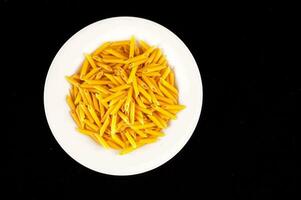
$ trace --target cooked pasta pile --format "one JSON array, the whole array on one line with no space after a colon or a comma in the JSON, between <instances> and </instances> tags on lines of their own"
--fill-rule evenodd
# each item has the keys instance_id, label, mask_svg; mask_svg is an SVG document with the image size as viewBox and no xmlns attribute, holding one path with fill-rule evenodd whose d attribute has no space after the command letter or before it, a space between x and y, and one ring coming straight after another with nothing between
<instances>
[{"instance_id":1,"label":"cooked pasta pile","mask_svg":"<svg viewBox=\"0 0 301 200\"><path fill-rule=\"evenodd\" d=\"M150 46L142 40L138 41L132 36L130 40L111 42L107 42L103 44L91 54L85 54L85 59L79 71L73 75L65 77L72 86L70 90L70 95L67 95L67 102L71 109L70 113L77 125L78 131L89 136L105 148L112 148L120 151L120 154L128 153L137 148L146 144L154 142L160 137L164 135L162 129L166 128L170 119L175 119L177 112L186 107L178 104L178 91L175 85L175 78L174 73L169 66L165 57L161 50L154 46Z\"/></svg>"}]
</instances>

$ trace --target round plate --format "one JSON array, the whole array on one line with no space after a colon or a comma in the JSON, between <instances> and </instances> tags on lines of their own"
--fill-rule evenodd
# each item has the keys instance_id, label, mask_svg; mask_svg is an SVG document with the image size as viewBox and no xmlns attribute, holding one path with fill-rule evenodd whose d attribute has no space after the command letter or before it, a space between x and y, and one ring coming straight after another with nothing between
<instances>
[{"instance_id":1,"label":"round plate","mask_svg":"<svg viewBox=\"0 0 301 200\"><path fill-rule=\"evenodd\" d=\"M55 57L49 69L45 84L44 93L44 104L46 116L51 130L57 141L67 154L79 163L91 169L101 173L113 175L130 175L142 173L153 169L165 163L178 153L188 141L195 129L201 112L203 91L200 73L195 60L189 50L185 45L176 35L166 28L154 22L145 19L133 17L115 17L96 22L84 28L71 37L61 48ZM70 87L64 76L68 75L72 75L79 67L84 59L84 53L90 53L104 42L129 39L132 35L147 42L151 45L156 45L163 50L171 67L175 70L176 84L179 91L179 103L187 107L177 114L177 119L171 121L168 127L164 131L166 135L157 142L146 145L126 155L119 155L116 151L104 149L88 137L79 133L75 129L76 125L73 121L69 113L69 108L65 100Z\"/></svg>"}]
</instances>

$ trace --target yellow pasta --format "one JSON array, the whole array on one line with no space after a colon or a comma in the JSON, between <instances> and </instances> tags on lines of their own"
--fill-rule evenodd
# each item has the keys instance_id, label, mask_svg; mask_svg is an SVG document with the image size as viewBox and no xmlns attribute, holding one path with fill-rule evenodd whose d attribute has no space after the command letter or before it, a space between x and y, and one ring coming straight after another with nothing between
<instances>
[{"instance_id":1,"label":"yellow pasta","mask_svg":"<svg viewBox=\"0 0 301 200\"><path fill-rule=\"evenodd\" d=\"M135 42L135 38L133 35L130 40L130 47L129 58L135 57L134 56Z\"/></svg>"},{"instance_id":2,"label":"yellow pasta","mask_svg":"<svg viewBox=\"0 0 301 200\"><path fill-rule=\"evenodd\" d=\"M80 79L84 79L82 78L86 75L89 65L89 63L87 59L85 59L83 63L82 67L80 71Z\"/></svg>"},{"instance_id":3,"label":"yellow pasta","mask_svg":"<svg viewBox=\"0 0 301 200\"><path fill-rule=\"evenodd\" d=\"M126 137L134 149L135 148L137 147L136 143L131 135L127 130L125 133L125 135Z\"/></svg>"},{"instance_id":4,"label":"yellow pasta","mask_svg":"<svg viewBox=\"0 0 301 200\"><path fill-rule=\"evenodd\" d=\"M70 114L75 122L78 131L90 137L98 144L106 148L110 148L120 151L121 155L128 153L144 145L156 142L158 138L164 136L163 129L167 127L169 120L176 119L176 114L186 106L178 104L178 98L179 92L175 84L175 74L168 64L162 50L132 36L129 40L106 42L99 46L94 52L90 53L84 54L84 60L78 71L70 76L66 76L66 80L72 85L66 98L67 103L70 108Z\"/></svg>"},{"instance_id":5,"label":"yellow pasta","mask_svg":"<svg viewBox=\"0 0 301 200\"><path fill-rule=\"evenodd\" d=\"M87 121L85 118L84 123L90 127L92 129L97 132L99 130L98 126L93 123L91 123L88 119Z\"/></svg>"},{"instance_id":6,"label":"yellow pasta","mask_svg":"<svg viewBox=\"0 0 301 200\"><path fill-rule=\"evenodd\" d=\"M160 79L160 81L162 84L163 85L170 90L176 94L178 94L178 90L172 85L168 82L163 79Z\"/></svg>"},{"instance_id":7,"label":"yellow pasta","mask_svg":"<svg viewBox=\"0 0 301 200\"><path fill-rule=\"evenodd\" d=\"M97 55L107 48L107 47L111 45L111 42L107 42L103 44L98 48L94 51L92 55Z\"/></svg>"},{"instance_id":8,"label":"yellow pasta","mask_svg":"<svg viewBox=\"0 0 301 200\"><path fill-rule=\"evenodd\" d=\"M130 123L133 124L134 124L135 118L135 103L132 99L130 106Z\"/></svg>"},{"instance_id":9,"label":"yellow pasta","mask_svg":"<svg viewBox=\"0 0 301 200\"><path fill-rule=\"evenodd\" d=\"M71 110L75 110L75 106L73 101L71 97L72 96L67 95L67 99L66 97L67 101L67 102L69 106L71 109Z\"/></svg>"}]
</instances>

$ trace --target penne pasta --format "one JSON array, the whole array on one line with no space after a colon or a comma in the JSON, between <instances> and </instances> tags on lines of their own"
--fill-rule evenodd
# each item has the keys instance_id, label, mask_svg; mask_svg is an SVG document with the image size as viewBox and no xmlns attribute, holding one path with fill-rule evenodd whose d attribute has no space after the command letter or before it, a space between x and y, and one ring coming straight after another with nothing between
<instances>
[{"instance_id":1,"label":"penne pasta","mask_svg":"<svg viewBox=\"0 0 301 200\"><path fill-rule=\"evenodd\" d=\"M151 46L142 40L138 40L133 36L128 40L106 42L99 46L94 52L90 53L84 54L84 60L77 72L70 76L66 76L66 80L72 85L66 98L67 103L70 108L70 114L76 125L79 132L90 137L96 142L105 148L110 148L120 151L121 156L145 145L157 141L159 137L165 136L161 129L166 128L170 119L176 119L176 114L186 106L178 104L178 98L179 92L175 84L175 78L173 70L170 67L162 50L155 46Z\"/></svg>"}]
</instances>

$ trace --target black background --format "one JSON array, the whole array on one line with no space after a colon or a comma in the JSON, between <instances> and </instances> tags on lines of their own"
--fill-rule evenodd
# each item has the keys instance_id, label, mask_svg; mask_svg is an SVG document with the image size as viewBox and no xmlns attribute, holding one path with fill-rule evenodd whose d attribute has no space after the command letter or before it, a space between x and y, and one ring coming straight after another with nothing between
<instances>
[{"instance_id":1,"label":"black background","mask_svg":"<svg viewBox=\"0 0 301 200\"><path fill-rule=\"evenodd\" d=\"M11 191L10 195L16 194L33 199L39 199L51 196L63 196L67 197L80 195L102 198L107 194L112 197L118 195L124 197L141 198L153 196L160 198L162 193L190 195L194 194L206 199L226 198L237 199L274 199L279 196L291 200L297 189L297 181L300 176L297 149L300 139L300 109L301 85L297 65L293 61L297 54L293 49L296 44L295 36L298 25L291 22L298 17L292 8L270 5L263 6L253 5L218 5L210 6L185 2L164 5L163 2L101 1L94 2L86 1L20 1L0 0L1 46L1 57L2 109L1 147L2 147L1 179L6 187L1 187L2 191ZM43 101L43 91L44 83L49 66L56 53L68 38L87 25L105 18L115 16L134 16L146 18L162 24L180 37L190 49L198 64L203 83L204 96L201 117L194 134L191 139L178 155L164 165L152 171L135 176L125 177L118 177L99 174L80 165L69 157L56 142L50 131L44 114Z\"/></svg>"}]
</instances>

